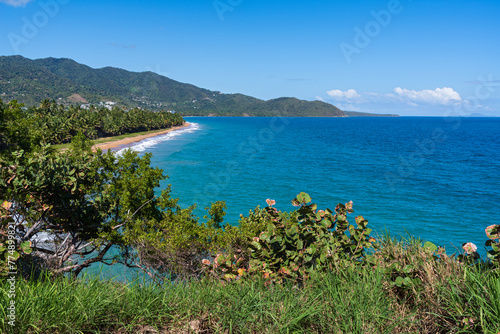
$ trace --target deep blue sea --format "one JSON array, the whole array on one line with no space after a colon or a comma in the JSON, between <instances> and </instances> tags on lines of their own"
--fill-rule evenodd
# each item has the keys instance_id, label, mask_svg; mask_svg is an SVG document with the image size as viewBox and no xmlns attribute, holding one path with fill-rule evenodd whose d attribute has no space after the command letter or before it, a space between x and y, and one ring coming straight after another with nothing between
<instances>
[{"instance_id":1,"label":"deep blue sea","mask_svg":"<svg viewBox=\"0 0 500 334\"><path fill-rule=\"evenodd\" d=\"M465 242L475 242L480 253L485 254L485 226L500 222L500 118L442 118L438 117L358 118L254 118L188 117L191 127L147 140L132 146L136 151L154 153L152 164L162 169L170 177L161 187L172 184L172 195L179 198L182 206L186 207L194 203L198 204L197 215L203 217L205 207L218 200L227 201L226 222L237 224L240 213L245 215L258 205L265 206L267 197L276 200L276 207L281 210L294 210L291 201L300 191L308 192L321 209L335 207L337 203L354 202L353 222L356 215L363 215L377 234L388 230L392 236L416 236L444 247L452 254Z\"/></svg>"},{"instance_id":2,"label":"deep blue sea","mask_svg":"<svg viewBox=\"0 0 500 334\"><path fill-rule=\"evenodd\" d=\"M437 117L359 118L226 118L188 117L187 121L193 124L191 128L159 138L153 138L134 146L135 150L152 152L154 156L152 164L162 169L170 178L161 186L172 185L172 196L180 198L180 205L187 206L197 202L197 213L201 218L205 213L204 208L214 201L223 200L227 203L226 221L236 225L240 214L246 214L257 205L264 206L267 198L275 199L279 210L294 210L291 201L300 191L308 192L320 208L334 208L337 203L354 202L355 215L363 215L374 230L380 233L387 229L393 236L411 234L451 249L465 242L474 242L480 250L484 248L486 226L500 222L500 118L443 118Z\"/></svg>"}]
</instances>

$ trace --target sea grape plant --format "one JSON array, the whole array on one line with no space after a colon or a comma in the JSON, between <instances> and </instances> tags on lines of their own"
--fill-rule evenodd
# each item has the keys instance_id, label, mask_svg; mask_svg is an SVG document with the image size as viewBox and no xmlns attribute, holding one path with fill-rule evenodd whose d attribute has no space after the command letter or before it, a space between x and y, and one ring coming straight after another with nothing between
<instances>
[{"instance_id":1,"label":"sea grape plant","mask_svg":"<svg viewBox=\"0 0 500 334\"><path fill-rule=\"evenodd\" d=\"M488 247L492 248L487 252L487 256L495 266L500 266L500 225L489 225L485 230L486 234L489 239L485 244Z\"/></svg>"},{"instance_id":2,"label":"sea grape plant","mask_svg":"<svg viewBox=\"0 0 500 334\"><path fill-rule=\"evenodd\" d=\"M276 209L274 200L267 199L268 206L263 209L257 208L247 217L240 217L240 225L236 227L225 226L226 232L234 243L230 242L233 246L201 260L206 276L228 282L255 275L262 277L268 282L280 283L286 280L303 281L309 277L313 271L323 271L330 270L337 266L349 266L353 264L362 264L366 249L372 247L375 239L368 234L372 231L366 227L368 222L361 216L356 217L356 227L348 223L346 214L353 213L352 202L337 205L334 212L329 209L317 211L317 205L311 202L311 197L305 193L300 193L291 203L299 209L291 212L281 212ZM246 243L241 239L246 236Z\"/></svg>"},{"instance_id":3,"label":"sea grape plant","mask_svg":"<svg viewBox=\"0 0 500 334\"><path fill-rule=\"evenodd\" d=\"M463 253L458 255L457 258L459 262L469 264L475 264L480 258L479 254L477 252L477 246L471 242L467 242L462 244L462 248L464 251Z\"/></svg>"},{"instance_id":4,"label":"sea grape plant","mask_svg":"<svg viewBox=\"0 0 500 334\"><path fill-rule=\"evenodd\" d=\"M302 281L308 278L312 271L323 271L330 270L337 266L343 266L353 264L361 264L367 248L371 248L375 239L368 234L372 231L367 227L368 221L361 216L356 217L356 227L348 223L347 214L353 212L352 202L337 205L334 213L330 209L322 210L317 210L317 205L311 202L311 197L305 193L300 193L291 203L298 208L295 214L287 215L274 208L274 201L269 200L266 209L268 216L267 227L257 236L253 237L249 245L250 256L248 273L262 275L265 279L279 283L286 279Z\"/></svg>"},{"instance_id":5,"label":"sea grape plant","mask_svg":"<svg viewBox=\"0 0 500 334\"><path fill-rule=\"evenodd\" d=\"M206 276L212 278L226 282L237 281L248 274L245 268L246 264L248 264L248 260L243 257L242 251L241 249L234 252L219 252L212 260L208 259L203 259L202 262L204 271Z\"/></svg>"}]
</instances>

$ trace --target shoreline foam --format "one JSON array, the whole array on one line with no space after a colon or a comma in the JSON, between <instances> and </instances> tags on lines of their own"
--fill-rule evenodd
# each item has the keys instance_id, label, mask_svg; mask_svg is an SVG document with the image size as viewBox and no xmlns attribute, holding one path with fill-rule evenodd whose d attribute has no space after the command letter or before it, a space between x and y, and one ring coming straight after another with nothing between
<instances>
[{"instance_id":1,"label":"shoreline foam","mask_svg":"<svg viewBox=\"0 0 500 334\"><path fill-rule=\"evenodd\" d=\"M112 140L113 137L109 137L110 140L102 143L97 144L92 146L92 150L95 151L99 148L103 150L103 151L112 149L123 148L129 146L134 143L139 142L145 139L162 135L166 134L170 132L186 128L190 126L190 123L187 122L182 125L170 128L165 130L147 134L116 140Z\"/></svg>"}]
</instances>

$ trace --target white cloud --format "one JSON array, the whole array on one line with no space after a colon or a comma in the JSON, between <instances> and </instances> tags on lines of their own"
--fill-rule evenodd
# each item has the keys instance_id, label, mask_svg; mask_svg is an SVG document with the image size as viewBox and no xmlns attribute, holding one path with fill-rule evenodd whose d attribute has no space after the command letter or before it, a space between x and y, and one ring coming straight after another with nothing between
<instances>
[{"instance_id":1,"label":"white cloud","mask_svg":"<svg viewBox=\"0 0 500 334\"><path fill-rule=\"evenodd\" d=\"M398 87L394 89L394 93L395 93L406 101L411 105L415 105L420 103L427 104L451 105L459 103L463 100L462 99L459 93L448 87L438 88L434 90L422 90L418 91L405 89Z\"/></svg>"},{"instance_id":2,"label":"white cloud","mask_svg":"<svg viewBox=\"0 0 500 334\"><path fill-rule=\"evenodd\" d=\"M357 92L354 88L344 91L336 89L327 91L326 102L331 103L343 110L348 110L381 113L395 113L403 115L445 115L451 108L454 110L460 110L464 113L469 113L487 110L487 106L462 98L460 94L452 88L447 87L432 89L418 90L411 90L399 87L397 87L391 92L386 93L366 92Z\"/></svg>"},{"instance_id":3,"label":"white cloud","mask_svg":"<svg viewBox=\"0 0 500 334\"><path fill-rule=\"evenodd\" d=\"M455 105L461 103L465 103L468 101L462 99L459 93L449 87L437 88L433 90L428 89L419 91L396 87L393 91L393 93L385 94L370 92L359 93L353 89L343 91L336 89L325 92L336 101L341 101L357 103L386 102L399 103L403 102L407 105L416 106L423 104L428 105L444 105L442 106Z\"/></svg>"},{"instance_id":4,"label":"white cloud","mask_svg":"<svg viewBox=\"0 0 500 334\"><path fill-rule=\"evenodd\" d=\"M320 101L325 102L325 101L322 97L318 96L316 96L315 99Z\"/></svg>"},{"instance_id":5,"label":"white cloud","mask_svg":"<svg viewBox=\"0 0 500 334\"><path fill-rule=\"evenodd\" d=\"M0 3L2 3L15 7L25 6L25 5L34 0L0 0Z\"/></svg>"},{"instance_id":6,"label":"white cloud","mask_svg":"<svg viewBox=\"0 0 500 334\"><path fill-rule=\"evenodd\" d=\"M353 89L350 89L346 91L343 91L336 89L328 91L327 90L327 94L337 100L348 100L357 99L361 98L361 95L357 93L357 91Z\"/></svg>"}]
</instances>

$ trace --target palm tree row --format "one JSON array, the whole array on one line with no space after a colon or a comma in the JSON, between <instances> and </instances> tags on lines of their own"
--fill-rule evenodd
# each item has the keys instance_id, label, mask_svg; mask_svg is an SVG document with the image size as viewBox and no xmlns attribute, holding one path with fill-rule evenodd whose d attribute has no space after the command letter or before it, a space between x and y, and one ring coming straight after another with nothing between
<instances>
[{"instance_id":1,"label":"palm tree row","mask_svg":"<svg viewBox=\"0 0 500 334\"><path fill-rule=\"evenodd\" d=\"M96 139L101 137L114 136L131 133L169 128L173 126L183 125L184 121L181 115L163 111L155 112L136 108L127 110L116 107L109 109L105 107L97 107L83 108L79 106L72 106L66 107L53 101L43 100L40 106L26 109L16 101L12 101L6 104L0 100L0 111L4 119L3 124L10 134L18 139L29 136L23 140L37 143L42 142L53 144L60 144L70 142L72 138L80 132L90 139Z\"/></svg>"}]
</instances>

